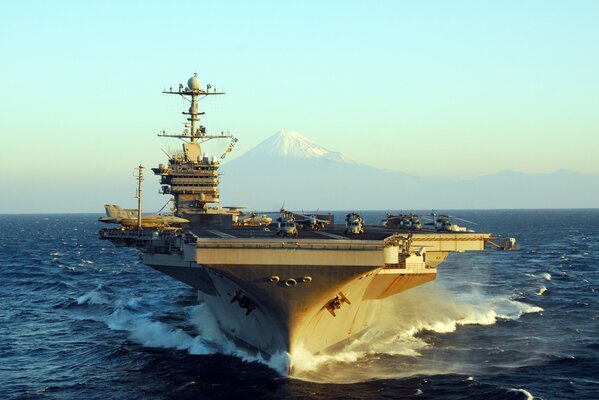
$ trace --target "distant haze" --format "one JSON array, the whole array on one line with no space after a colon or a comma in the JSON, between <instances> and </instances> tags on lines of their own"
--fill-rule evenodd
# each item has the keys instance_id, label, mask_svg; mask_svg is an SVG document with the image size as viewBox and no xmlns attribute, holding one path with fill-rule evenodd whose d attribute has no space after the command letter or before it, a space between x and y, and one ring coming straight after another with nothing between
<instances>
[{"instance_id":1,"label":"distant haze","mask_svg":"<svg viewBox=\"0 0 599 400\"><path fill-rule=\"evenodd\" d=\"M599 208L599 176L562 170L541 174L529 174L510 170L463 180L420 177L399 171L377 168L352 159L333 149L328 149L294 131L281 130L234 159L225 161L220 168L221 206L245 205L254 210L277 210L283 205L292 210L408 210L550 208ZM106 175L93 181L91 186L79 185L77 180L71 181L47 179L33 186L26 182L16 182L3 194L4 205L0 213L88 212L103 213L103 204L118 204L124 207L136 208L135 191L137 186L130 168L119 176ZM169 211L171 205L166 203L171 196L159 194L159 178L153 175L150 167L158 165L158 160L154 165L146 165L143 195L143 211ZM397 147L397 158L410 148ZM425 165L429 160L424 154L420 162ZM164 155L159 162L167 162ZM81 177L81 182L87 182L85 177Z\"/></svg>"},{"instance_id":2,"label":"distant haze","mask_svg":"<svg viewBox=\"0 0 599 400\"><path fill-rule=\"evenodd\" d=\"M419 177L400 172L376 168L350 159L338 152L324 148L295 132L282 130L238 158L221 166L221 197L226 202L234 202L265 210L278 209L283 203L290 209L323 210L381 209L398 210L421 209L441 209L542 208L599 207L599 176L580 174L564 170L546 174L526 174L507 170L497 174L459 181L452 181ZM422 163L428 162L424 155ZM403 152L399 147L398 156Z\"/></svg>"}]
</instances>

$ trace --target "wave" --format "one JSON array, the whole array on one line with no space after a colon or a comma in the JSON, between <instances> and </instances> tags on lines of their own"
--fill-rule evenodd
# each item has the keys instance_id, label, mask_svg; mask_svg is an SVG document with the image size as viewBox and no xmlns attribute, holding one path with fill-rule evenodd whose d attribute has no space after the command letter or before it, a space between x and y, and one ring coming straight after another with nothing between
<instances>
[{"instance_id":1,"label":"wave","mask_svg":"<svg viewBox=\"0 0 599 400\"><path fill-rule=\"evenodd\" d=\"M187 307L185 320L192 326L178 327L161 321L155 320L153 315L141 314L119 306L105 321L110 329L128 331L129 339L139 344L147 347L183 350L194 355L205 355L218 353L237 357L247 362L259 362L265 364L282 375L287 373L290 359L286 353L274 355L269 359L265 359L259 354L255 354L240 348L231 340L222 334L215 317L211 313L203 303L192 307Z\"/></svg>"},{"instance_id":2,"label":"wave","mask_svg":"<svg viewBox=\"0 0 599 400\"><path fill-rule=\"evenodd\" d=\"M500 320L516 320L526 314L543 312L542 308L509 298L491 297L478 294L466 294L456 295L448 291L439 284L431 284L427 286L413 289L408 292L390 298L383 302L381 312L377 320L365 334L334 354L323 354L313 355L300 348L290 355L294 377L305 380L322 382L350 383L364 380L405 377L420 374L461 373L473 372L463 367L456 361L443 366L433 360L429 363L422 358L424 352L435 353L435 348L430 340L440 334L449 334L466 325L494 325ZM390 356L403 362L390 366L387 361ZM474 343L466 343L463 350L467 351L473 347ZM428 332L434 335L424 334Z\"/></svg>"},{"instance_id":3,"label":"wave","mask_svg":"<svg viewBox=\"0 0 599 400\"><path fill-rule=\"evenodd\" d=\"M494 325L500 320L514 320L525 314L543 312L542 308L509 298L491 297L479 294L453 294L436 282L423 287L416 288L381 302L381 312L371 329L333 354L311 354L299 345L293 354L279 353L268 359L237 346L234 341L223 335L216 320L204 303L192 306L177 304L166 306L162 303L139 297L116 299L101 286L77 298L77 305L103 305L111 310L97 315L93 318L104 321L110 329L128 332L130 340L147 347L175 349L198 355L204 355L218 353L237 357L247 362L258 362L268 366L282 375L286 375L291 365L293 378L313 381L347 383L374 379L403 377L418 374L430 374L462 371L457 365L441 367L416 361L420 359L424 351L435 351L429 332L435 334L449 334L466 325ZM406 361L397 366L387 364L389 356ZM165 309L178 317L169 319L164 316Z\"/></svg>"},{"instance_id":4,"label":"wave","mask_svg":"<svg viewBox=\"0 0 599 400\"><path fill-rule=\"evenodd\" d=\"M88 304L95 305L102 305L109 304L110 301L101 293L102 285L99 285L97 288L85 294L78 297L76 301L78 305Z\"/></svg>"},{"instance_id":5,"label":"wave","mask_svg":"<svg viewBox=\"0 0 599 400\"><path fill-rule=\"evenodd\" d=\"M552 279L552 275L550 273L546 272L545 272L540 275L536 275L531 273L524 273L525 276L533 278L540 278L544 280L550 281Z\"/></svg>"},{"instance_id":6,"label":"wave","mask_svg":"<svg viewBox=\"0 0 599 400\"><path fill-rule=\"evenodd\" d=\"M525 399L528 400L533 400L534 398L534 396L528 391L524 389L520 388L513 388L508 390L511 392L516 392L524 394L526 396Z\"/></svg>"}]
</instances>

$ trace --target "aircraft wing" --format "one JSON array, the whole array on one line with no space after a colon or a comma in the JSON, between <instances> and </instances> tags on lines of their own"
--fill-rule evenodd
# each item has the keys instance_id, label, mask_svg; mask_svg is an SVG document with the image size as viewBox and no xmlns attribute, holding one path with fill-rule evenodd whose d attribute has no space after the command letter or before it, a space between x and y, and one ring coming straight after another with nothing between
<instances>
[{"instance_id":1,"label":"aircraft wing","mask_svg":"<svg viewBox=\"0 0 599 400\"><path fill-rule=\"evenodd\" d=\"M120 219L115 217L102 217L98 218L99 223L100 222L107 223L119 223Z\"/></svg>"},{"instance_id":2,"label":"aircraft wing","mask_svg":"<svg viewBox=\"0 0 599 400\"><path fill-rule=\"evenodd\" d=\"M319 218L315 215L309 215L294 213L294 216L296 216L296 218L295 222L300 223L310 223L315 222L327 224L328 224L332 222L329 220L321 219ZM297 218L298 216L303 218L304 219L299 219Z\"/></svg>"}]
</instances>

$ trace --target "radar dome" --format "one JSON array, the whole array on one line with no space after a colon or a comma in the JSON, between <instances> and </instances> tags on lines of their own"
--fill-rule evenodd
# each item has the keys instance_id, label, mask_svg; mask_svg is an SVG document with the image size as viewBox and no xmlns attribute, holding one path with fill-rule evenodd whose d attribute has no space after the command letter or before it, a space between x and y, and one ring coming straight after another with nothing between
<instances>
[{"instance_id":1,"label":"radar dome","mask_svg":"<svg viewBox=\"0 0 599 400\"><path fill-rule=\"evenodd\" d=\"M200 90L201 88L201 83L199 78L197 75L197 73L195 73L193 77L191 77L188 81L188 87L193 90Z\"/></svg>"}]
</instances>

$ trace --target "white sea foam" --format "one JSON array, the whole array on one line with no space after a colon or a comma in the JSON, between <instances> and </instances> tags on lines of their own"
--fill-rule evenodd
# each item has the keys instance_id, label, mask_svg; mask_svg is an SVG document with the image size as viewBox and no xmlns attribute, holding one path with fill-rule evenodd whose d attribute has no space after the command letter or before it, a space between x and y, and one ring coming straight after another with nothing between
<instances>
[{"instance_id":1,"label":"white sea foam","mask_svg":"<svg viewBox=\"0 0 599 400\"><path fill-rule=\"evenodd\" d=\"M100 305L107 304L108 300L100 293L101 287L102 286L98 286L97 288L77 298L77 304L81 305L84 304Z\"/></svg>"},{"instance_id":2,"label":"white sea foam","mask_svg":"<svg viewBox=\"0 0 599 400\"><path fill-rule=\"evenodd\" d=\"M520 388L513 388L509 390L513 392L518 392L523 394L526 396L526 400L534 400L534 396L531 393L524 389Z\"/></svg>"},{"instance_id":3,"label":"white sea foam","mask_svg":"<svg viewBox=\"0 0 599 400\"><path fill-rule=\"evenodd\" d=\"M302 344L299 344L290 356L290 362L293 369L293 373L299 375L315 370L324 365L332 362L339 363L353 363L364 356L366 352L348 350L331 354L313 354L306 350Z\"/></svg>"},{"instance_id":4,"label":"white sea foam","mask_svg":"<svg viewBox=\"0 0 599 400\"><path fill-rule=\"evenodd\" d=\"M331 355L324 354L312 355L300 349L291 355L294 377L302 379L318 381L349 382L378 378L407 376L421 374L456 372L467 373L465 369L453 362L426 365L418 361L423 351L432 347L420 333L424 331L448 334L453 332L465 325L493 325L500 319L517 319L524 314L542 312L542 308L508 298L486 296L476 293L467 293L456 295L447 291L440 284L431 284L427 286L414 289L407 293L392 297L383 302L381 312L371 328L360 338L351 342L341 350ZM376 363L376 357L397 356L404 362L396 368L390 368L384 362Z\"/></svg>"},{"instance_id":5,"label":"white sea foam","mask_svg":"<svg viewBox=\"0 0 599 400\"><path fill-rule=\"evenodd\" d=\"M527 314L536 313L540 313L544 311L543 308L518 301L510 299L505 299L497 298L491 303L496 307L497 317L504 319L517 319L523 315Z\"/></svg>"},{"instance_id":6,"label":"white sea foam","mask_svg":"<svg viewBox=\"0 0 599 400\"><path fill-rule=\"evenodd\" d=\"M543 285L544 286L542 286L537 290L536 295L541 296L545 295L545 293L546 293L548 289Z\"/></svg>"},{"instance_id":7,"label":"white sea foam","mask_svg":"<svg viewBox=\"0 0 599 400\"><path fill-rule=\"evenodd\" d=\"M151 314L142 314L126 309L123 305L129 305L131 301L119 301L116 309L105 321L111 329L128 331L130 339L144 346L150 347L183 350L196 355L220 353L235 356L247 362L261 362L283 375L287 374L290 363L288 353L277 354L266 360L258 354L253 354L237 347L235 343L221 333L215 318L204 304L188 308L189 320L196 332L191 332L164 322L153 320ZM137 300L132 302L137 305Z\"/></svg>"},{"instance_id":8,"label":"white sea foam","mask_svg":"<svg viewBox=\"0 0 599 400\"><path fill-rule=\"evenodd\" d=\"M132 325L130 332L131 339L149 347L166 348L170 348L182 350L190 349L194 340L194 338L180 329L171 327L164 323L147 319L141 319Z\"/></svg>"},{"instance_id":9,"label":"white sea foam","mask_svg":"<svg viewBox=\"0 0 599 400\"><path fill-rule=\"evenodd\" d=\"M332 354L312 354L299 345L291 356L284 352L275 355L266 360L258 354L254 354L237 347L234 342L222 334L215 318L203 303L182 309L187 315L186 326L178 326L157 320L148 308L148 301L137 298L113 302L114 311L108 316L100 316L111 329L128 331L130 339L147 347L169 348L186 351L192 354L205 354L220 353L234 356L246 361L263 363L283 375L287 374L291 365L294 377L311 381L354 382L378 378L406 376L425 373L465 372L456 365L417 362L424 351L431 348L426 336L419 333L428 331L447 335L465 325L493 325L500 319L518 319L522 314L542 312L542 308L508 298L487 296L477 292L454 294L436 282L381 301L381 310L371 328L363 335ZM101 286L78 298L78 303L105 304L108 300L100 293ZM391 369L386 362L376 360L395 355L403 364Z\"/></svg>"}]
</instances>

